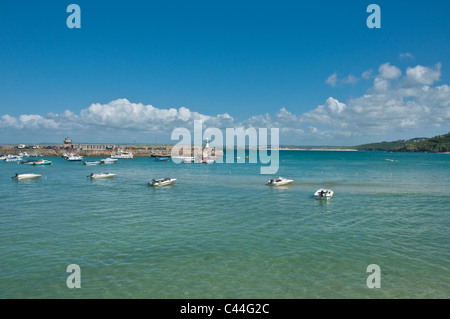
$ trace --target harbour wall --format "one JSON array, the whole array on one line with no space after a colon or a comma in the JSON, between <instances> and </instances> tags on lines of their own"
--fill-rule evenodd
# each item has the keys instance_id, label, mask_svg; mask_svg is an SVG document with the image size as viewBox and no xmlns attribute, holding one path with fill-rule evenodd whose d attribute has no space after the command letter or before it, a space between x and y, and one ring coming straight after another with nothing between
<instances>
[{"instance_id":1,"label":"harbour wall","mask_svg":"<svg viewBox=\"0 0 450 319\"><path fill-rule=\"evenodd\" d=\"M49 146L41 146L36 149L30 148L20 149L13 145L3 145L0 150L0 154L5 154L18 155L21 153L26 152L29 156L38 155L44 157L61 156L66 153L74 153L86 157L108 157L120 151L129 152L131 148L134 157L147 157L152 155L157 156L170 156L172 151L173 145L123 145L117 146L111 149L96 150L88 149L89 150L75 148L55 146L47 145ZM179 155L182 156L194 156L194 154L201 154L203 148L197 147L191 147L191 154L185 154L181 151ZM223 156L223 150L217 150L212 149L211 155L216 156Z\"/></svg>"}]
</instances>

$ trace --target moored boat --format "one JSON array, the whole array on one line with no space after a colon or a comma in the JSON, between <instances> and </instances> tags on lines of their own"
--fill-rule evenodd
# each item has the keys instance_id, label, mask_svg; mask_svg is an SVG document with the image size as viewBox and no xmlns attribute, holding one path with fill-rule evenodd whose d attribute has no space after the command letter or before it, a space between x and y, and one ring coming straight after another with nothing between
<instances>
[{"instance_id":1,"label":"moored boat","mask_svg":"<svg viewBox=\"0 0 450 319\"><path fill-rule=\"evenodd\" d=\"M65 160L70 161L82 161L83 159L83 157L79 155L75 154L70 154L69 156L65 157Z\"/></svg>"},{"instance_id":2,"label":"moored boat","mask_svg":"<svg viewBox=\"0 0 450 319\"><path fill-rule=\"evenodd\" d=\"M15 162L22 161L22 157L14 155L9 154L9 155L6 156L5 161L8 162Z\"/></svg>"},{"instance_id":3,"label":"moored boat","mask_svg":"<svg viewBox=\"0 0 450 319\"><path fill-rule=\"evenodd\" d=\"M156 162L161 161L169 161L169 157L156 157L154 161L158 161Z\"/></svg>"},{"instance_id":4,"label":"moored boat","mask_svg":"<svg viewBox=\"0 0 450 319\"><path fill-rule=\"evenodd\" d=\"M111 158L114 159L133 159L133 157L134 157L132 152L127 152L119 151L119 152L115 154L111 154Z\"/></svg>"},{"instance_id":5,"label":"moored boat","mask_svg":"<svg viewBox=\"0 0 450 319\"><path fill-rule=\"evenodd\" d=\"M195 159L194 157L187 157L183 159L183 162L186 163L193 163Z\"/></svg>"},{"instance_id":6,"label":"moored boat","mask_svg":"<svg viewBox=\"0 0 450 319\"><path fill-rule=\"evenodd\" d=\"M90 166L102 164L101 163L100 161L91 161L87 162L89 161L84 161L83 164L84 165Z\"/></svg>"},{"instance_id":7,"label":"moored boat","mask_svg":"<svg viewBox=\"0 0 450 319\"><path fill-rule=\"evenodd\" d=\"M119 159L105 158L107 159L102 159L99 161L103 164L113 164L117 162L118 160Z\"/></svg>"},{"instance_id":8,"label":"moored boat","mask_svg":"<svg viewBox=\"0 0 450 319\"><path fill-rule=\"evenodd\" d=\"M154 179L149 183L147 184L150 186L156 186L154 187L170 185L174 183L177 179L169 178L165 178L161 179Z\"/></svg>"},{"instance_id":9,"label":"moored boat","mask_svg":"<svg viewBox=\"0 0 450 319\"><path fill-rule=\"evenodd\" d=\"M43 160L36 161L32 164L35 165L52 165L52 161L50 161L42 159Z\"/></svg>"},{"instance_id":10,"label":"moored boat","mask_svg":"<svg viewBox=\"0 0 450 319\"><path fill-rule=\"evenodd\" d=\"M278 186L285 185L289 184L293 182L293 180L288 179L281 177L277 177L279 178L269 180L267 184L267 185L272 186Z\"/></svg>"},{"instance_id":11,"label":"moored boat","mask_svg":"<svg viewBox=\"0 0 450 319\"><path fill-rule=\"evenodd\" d=\"M92 173L87 177L90 177L92 179L99 179L112 178L116 176L116 174L110 173L98 173L96 174Z\"/></svg>"},{"instance_id":12,"label":"moored boat","mask_svg":"<svg viewBox=\"0 0 450 319\"><path fill-rule=\"evenodd\" d=\"M148 156L153 157L168 157L168 155L158 154L151 154Z\"/></svg>"},{"instance_id":13,"label":"moored boat","mask_svg":"<svg viewBox=\"0 0 450 319\"><path fill-rule=\"evenodd\" d=\"M316 199L329 199L333 196L334 192L333 191L329 189L325 189L321 188L322 189L317 190L314 195Z\"/></svg>"},{"instance_id":14,"label":"moored boat","mask_svg":"<svg viewBox=\"0 0 450 319\"><path fill-rule=\"evenodd\" d=\"M171 156L171 159L176 163L180 163L182 162L187 163L193 163L195 158L191 156ZM163 157L168 157L166 156L160 156Z\"/></svg>"},{"instance_id":15,"label":"moored boat","mask_svg":"<svg viewBox=\"0 0 450 319\"><path fill-rule=\"evenodd\" d=\"M21 164L34 165L34 164L36 161L37 160L33 160L27 159L29 160L23 160L20 162Z\"/></svg>"},{"instance_id":16,"label":"moored boat","mask_svg":"<svg viewBox=\"0 0 450 319\"><path fill-rule=\"evenodd\" d=\"M37 174L28 173L26 174L20 174L16 173L16 175L11 178L18 180L31 179L39 178L43 175Z\"/></svg>"}]
</instances>

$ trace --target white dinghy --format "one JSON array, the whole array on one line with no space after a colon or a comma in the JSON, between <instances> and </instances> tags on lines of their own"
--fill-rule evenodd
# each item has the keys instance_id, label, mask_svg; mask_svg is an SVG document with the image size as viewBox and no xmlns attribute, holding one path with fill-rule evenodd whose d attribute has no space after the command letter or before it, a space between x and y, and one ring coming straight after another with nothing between
<instances>
[{"instance_id":1,"label":"white dinghy","mask_svg":"<svg viewBox=\"0 0 450 319\"><path fill-rule=\"evenodd\" d=\"M43 175L38 174L34 174L30 173L26 174L19 174L15 173L17 174L11 178L18 180L31 179L39 178Z\"/></svg>"},{"instance_id":2,"label":"white dinghy","mask_svg":"<svg viewBox=\"0 0 450 319\"><path fill-rule=\"evenodd\" d=\"M169 178L164 178L162 179L153 179L152 182L148 183L149 186L164 186L173 184L177 179Z\"/></svg>"},{"instance_id":3,"label":"white dinghy","mask_svg":"<svg viewBox=\"0 0 450 319\"><path fill-rule=\"evenodd\" d=\"M316 191L314 195L316 199L329 199L333 196L334 192L332 190L328 189L320 189Z\"/></svg>"},{"instance_id":4,"label":"white dinghy","mask_svg":"<svg viewBox=\"0 0 450 319\"><path fill-rule=\"evenodd\" d=\"M267 184L267 185L272 186L278 186L285 185L289 184L293 182L293 180L284 178L282 177L277 177L279 178L269 180Z\"/></svg>"}]
</instances>

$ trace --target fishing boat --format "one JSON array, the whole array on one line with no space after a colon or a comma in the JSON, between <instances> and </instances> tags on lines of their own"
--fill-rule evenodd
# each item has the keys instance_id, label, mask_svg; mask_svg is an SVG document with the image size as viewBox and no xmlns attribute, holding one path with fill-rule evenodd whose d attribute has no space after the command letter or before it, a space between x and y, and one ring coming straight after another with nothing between
<instances>
[{"instance_id":1,"label":"fishing boat","mask_svg":"<svg viewBox=\"0 0 450 319\"><path fill-rule=\"evenodd\" d=\"M154 187L160 186L164 186L169 185L174 183L177 179L168 178L164 178L162 179L154 179L149 183L147 184L150 186L156 186Z\"/></svg>"},{"instance_id":2,"label":"fishing boat","mask_svg":"<svg viewBox=\"0 0 450 319\"><path fill-rule=\"evenodd\" d=\"M84 160L83 165L92 166L101 164L101 162L99 161L93 161L87 162L89 161L85 161Z\"/></svg>"},{"instance_id":3,"label":"fishing boat","mask_svg":"<svg viewBox=\"0 0 450 319\"><path fill-rule=\"evenodd\" d=\"M37 161L32 164L34 165L52 165L52 161L50 161L42 159L42 160Z\"/></svg>"},{"instance_id":4,"label":"fishing boat","mask_svg":"<svg viewBox=\"0 0 450 319\"><path fill-rule=\"evenodd\" d=\"M43 175L38 174L34 174L30 173L26 174L17 174L16 172L16 175L12 177L12 179L21 180L28 179L32 179L39 178Z\"/></svg>"},{"instance_id":5,"label":"fishing boat","mask_svg":"<svg viewBox=\"0 0 450 319\"><path fill-rule=\"evenodd\" d=\"M293 180L288 179L281 177L277 177L279 178L269 180L267 184L267 185L272 186L278 186L285 185L289 184L293 182Z\"/></svg>"},{"instance_id":6,"label":"fishing boat","mask_svg":"<svg viewBox=\"0 0 450 319\"><path fill-rule=\"evenodd\" d=\"M333 196L334 192L333 191L329 189L325 189L321 188L322 189L317 190L314 195L316 199L329 199Z\"/></svg>"},{"instance_id":7,"label":"fishing boat","mask_svg":"<svg viewBox=\"0 0 450 319\"><path fill-rule=\"evenodd\" d=\"M91 173L88 177L90 177L92 179L101 179L112 178L116 176L116 174L108 173L99 173L95 174Z\"/></svg>"},{"instance_id":8,"label":"fishing boat","mask_svg":"<svg viewBox=\"0 0 450 319\"><path fill-rule=\"evenodd\" d=\"M169 157L156 157L154 161L158 162L159 161L169 161Z\"/></svg>"},{"instance_id":9,"label":"fishing boat","mask_svg":"<svg viewBox=\"0 0 450 319\"><path fill-rule=\"evenodd\" d=\"M114 159L133 159L133 157L134 157L132 152L125 152L119 151L119 152L115 154L111 154L111 158Z\"/></svg>"},{"instance_id":10,"label":"fishing boat","mask_svg":"<svg viewBox=\"0 0 450 319\"><path fill-rule=\"evenodd\" d=\"M119 159L105 158L107 159L102 159L99 161L103 164L113 164L117 162L118 160Z\"/></svg>"}]
</instances>

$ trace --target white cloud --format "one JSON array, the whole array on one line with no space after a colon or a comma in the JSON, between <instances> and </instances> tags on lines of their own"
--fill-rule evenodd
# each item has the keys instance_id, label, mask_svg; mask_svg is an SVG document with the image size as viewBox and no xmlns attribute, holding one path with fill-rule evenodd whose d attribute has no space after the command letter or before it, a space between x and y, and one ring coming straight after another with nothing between
<instances>
[{"instance_id":1,"label":"white cloud","mask_svg":"<svg viewBox=\"0 0 450 319\"><path fill-rule=\"evenodd\" d=\"M339 86L337 85L339 84L356 84L359 80L359 78L351 74L344 78L340 79L339 80L338 76L336 72L329 76L325 82L327 84L333 87Z\"/></svg>"},{"instance_id":2,"label":"white cloud","mask_svg":"<svg viewBox=\"0 0 450 319\"><path fill-rule=\"evenodd\" d=\"M337 73L333 73L333 74L329 76L325 82L326 83L331 86L334 87L337 85Z\"/></svg>"},{"instance_id":3,"label":"white cloud","mask_svg":"<svg viewBox=\"0 0 450 319\"><path fill-rule=\"evenodd\" d=\"M94 103L87 108L82 110L78 115L69 110L60 114L48 113L46 117L39 115L32 114L26 115L21 115L17 118L6 114L0 117L0 129L12 129L21 130L21 132L36 132L40 130L52 131L56 134L75 134L84 133L88 135L119 136L129 131L170 135L170 132L177 127L193 127L193 120L204 120L205 126L220 127L234 125L234 119L227 113L213 116L202 114L192 111L186 107L174 108L158 108L140 103L132 103L126 99L117 99L106 104Z\"/></svg>"},{"instance_id":4,"label":"white cloud","mask_svg":"<svg viewBox=\"0 0 450 319\"><path fill-rule=\"evenodd\" d=\"M21 115L17 118L10 116L6 114L1 117L0 127L11 127L19 129L54 129L58 128L58 123L53 120L54 119L49 119L45 118L40 115Z\"/></svg>"},{"instance_id":5,"label":"white cloud","mask_svg":"<svg viewBox=\"0 0 450 319\"><path fill-rule=\"evenodd\" d=\"M351 74L346 77L346 78L342 80L343 83L348 84L355 84L360 80L357 77Z\"/></svg>"},{"instance_id":6,"label":"white cloud","mask_svg":"<svg viewBox=\"0 0 450 319\"><path fill-rule=\"evenodd\" d=\"M415 136L417 131L432 128L440 128L445 131L450 127L450 88L448 84L436 85L441 76L441 64L431 67L422 66L408 67L405 73L389 63L384 63L378 68L378 72L373 78L372 86L361 96L341 101L334 97L328 97L324 103L302 114L294 114L284 107L274 114L256 114L246 119L238 120L227 113L219 114L202 114L183 106L176 108L158 108L151 105L130 102L126 99L118 99L105 104L94 103L77 113L67 110L59 114L49 113L45 116L34 114L24 114L16 117L6 114L0 116L0 131L3 136L35 136L46 133L48 137L61 136L70 136L74 138L82 135L85 140L94 142L104 140L115 142L124 139L130 140L130 136L143 136L143 140L149 135L161 137L166 136L167 142L173 129L177 127L193 128L193 120L204 120L204 127L216 127L220 129L231 127L280 128L281 138L287 138L287 143L317 143L321 141L331 146L333 140L350 141L350 139L379 136L384 134L388 135L397 132L410 132L409 136ZM340 81L335 72L329 82L337 84L345 80L350 82L356 80L348 77ZM371 70L363 72L368 76L362 78L371 78Z\"/></svg>"},{"instance_id":7,"label":"white cloud","mask_svg":"<svg viewBox=\"0 0 450 319\"><path fill-rule=\"evenodd\" d=\"M391 66L390 63L385 63L380 66L378 70L380 74L380 76L384 79L393 80L398 79L401 75L402 74L400 69L394 66Z\"/></svg>"},{"instance_id":8,"label":"white cloud","mask_svg":"<svg viewBox=\"0 0 450 319\"><path fill-rule=\"evenodd\" d=\"M412 54L408 52L404 53L400 53L399 56L400 59L414 59L414 58L413 54Z\"/></svg>"},{"instance_id":9,"label":"white cloud","mask_svg":"<svg viewBox=\"0 0 450 319\"><path fill-rule=\"evenodd\" d=\"M334 134L349 132L354 136L373 136L387 134L391 132L410 130L422 130L430 126L439 127L450 127L450 89L449 85L430 86L440 79L440 63L433 68L418 65L407 69L406 74L402 77L400 69L387 63L379 66L379 73L375 78L372 87L361 97L349 99L345 104L333 98L328 98L325 104L303 114L302 120L315 127L318 125L322 126L322 130Z\"/></svg>"},{"instance_id":10,"label":"white cloud","mask_svg":"<svg viewBox=\"0 0 450 319\"><path fill-rule=\"evenodd\" d=\"M423 85L429 85L439 80L441 74L440 70L442 65L439 63L434 68L430 68L419 65L413 68L409 66L406 71L406 77L405 81L410 85L416 85L414 84Z\"/></svg>"},{"instance_id":11,"label":"white cloud","mask_svg":"<svg viewBox=\"0 0 450 319\"><path fill-rule=\"evenodd\" d=\"M370 79L371 76L373 71L371 68L370 70L368 70L364 71L361 75L361 79L362 78L367 80Z\"/></svg>"}]
</instances>

